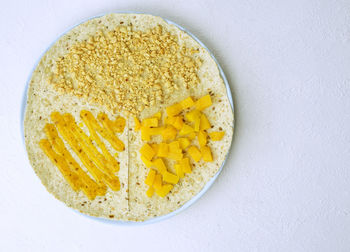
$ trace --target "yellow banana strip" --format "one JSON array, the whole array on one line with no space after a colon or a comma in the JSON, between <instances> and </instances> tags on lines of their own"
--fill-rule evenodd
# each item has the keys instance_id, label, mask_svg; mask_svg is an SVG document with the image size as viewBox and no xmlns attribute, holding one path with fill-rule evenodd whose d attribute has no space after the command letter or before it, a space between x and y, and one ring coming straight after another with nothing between
<instances>
[{"instance_id":1,"label":"yellow banana strip","mask_svg":"<svg viewBox=\"0 0 350 252\"><path fill-rule=\"evenodd\" d=\"M95 165L88 157L87 155L83 150L76 138L67 130L67 123L63 121L63 120L58 112L53 112L51 115L51 119L55 124L59 132L72 148L73 150L78 156L84 165L95 179L96 179L97 183L101 185L105 182L111 189L116 191L120 189L120 183L118 177L111 177L99 170Z\"/></svg>"},{"instance_id":2,"label":"yellow banana strip","mask_svg":"<svg viewBox=\"0 0 350 252\"><path fill-rule=\"evenodd\" d=\"M124 144L118 137L113 134L110 134L106 128L105 127L101 127L94 117L91 112L84 110L82 110L80 114L81 117L85 124L90 123L93 128L104 138L112 145L112 147L118 151L123 151L125 148Z\"/></svg>"},{"instance_id":3,"label":"yellow banana strip","mask_svg":"<svg viewBox=\"0 0 350 252\"><path fill-rule=\"evenodd\" d=\"M68 165L72 170L76 172L81 179L84 184L80 187L83 191L88 197L90 199L94 199L97 195L101 196L105 194L106 190L106 185L100 186L85 173L80 166L71 155L69 151L66 148L55 127L53 124L45 124L44 130L54 150L66 159Z\"/></svg>"},{"instance_id":4,"label":"yellow banana strip","mask_svg":"<svg viewBox=\"0 0 350 252\"><path fill-rule=\"evenodd\" d=\"M75 172L70 170L67 163L64 158L63 158L54 151L48 139L41 139L39 143L40 147L49 158L58 168L63 176L72 188L74 191L78 191L81 185L79 181L79 177L78 176Z\"/></svg>"},{"instance_id":5,"label":"yellow banana strip","mask_svg":"<svg viewBox=\"0 0 350 252\"><path fill-rule=\"evenodd\" d=\"M108 160L112 165L114 169L114 172L118 172L120 167L119 166L119 162L117 162L113 156L110 153L103 142L98 135L94 129L94 128L90 122L86 119L85 123L88 128L90 133L90 137L96 142L97 146L101 149L103 154Z\"/></svg>"},{"instance_id":6,"label":"yellow banana strip","mask_svg":"<svg viewBox=\"0 0 350 252\"><path fill-rule=\"evenodd\" d=\"M76 138L80 143L83 149L97 166L102 171L110 176L113 176L113 166L106 159L96 148L92 143L89 138L76 124L74 119L72 115L68 114L63 114L63 118L69 127Z\"/></svg>"}]
</instances>

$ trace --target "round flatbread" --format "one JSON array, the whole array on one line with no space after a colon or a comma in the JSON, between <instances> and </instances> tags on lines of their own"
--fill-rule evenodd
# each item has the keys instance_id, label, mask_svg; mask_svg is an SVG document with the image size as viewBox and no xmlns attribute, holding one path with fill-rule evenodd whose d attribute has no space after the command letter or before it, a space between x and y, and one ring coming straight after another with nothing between
<instances>
[{"instance_id":1,"label":"round flatbread","mask_svg":"<svg viewBox=\"0 0 350 252\"><path fill-rule=\"evenodd\" d=\"M143 221L172 212L179 208L201 191L205 185L219 170L229 150L233 133L233 113L229 101L226 88L217 66L210 53L189 35L174 25L168 23L160 17L141 14L109 14L101 17L92 19L75 27L65 34L44 54L32 75L29 85L24 123L25 143L30 162L35 172L49 192L68 206L88 215L116 220L135 221ZM127 27L133 31L139 31L141 35L156 27L161 27L162 31L175 38L180 47L193 49L193 62L201 62L196 69L199 84L193 85L179 81L176 87L169 91L166 81L158 83L167 95L163 100L151 100L151 105L137 104L139 111L132 111L133 107L125 107L127 97L105 96L113 92L118 83L109 84L103 87L99 84L103 93L94 97L93 93L95 86L84 93L76 84L62 82L58 85L53 85L50 80L57 74L57 61L62 60L77 43L83 43L91 37L102 32L106 34L119 27ZM147 197L146 192L148 187L144 182L149 169L141 161L139 151L143 144L140 135L140 131L134 131L134 125L133 112L141 119L149 117L171 105L191 96L197 99L209 93L214 104L206 110L206 114L212 126L212 131L226 131L223 140L209 143L214 161L210 162L198 162L193 168L192 173L188 174L176 184L169 194L164 198L156 196ZM96 117L98 113L103 112L113 119L119 116L126 118L126 126L124 131L117 136L125 145L125 150L117 154L120 167L118 174L120 182L120 191L114 191L109 188L104 196L98 196L93 200L89 200L82 191L78 192L73 190L57 168L45 154L39 145L40 140L46 138L43 129L46 123L51 123L50 114L55 111L72 114L78 124L81 120L79 115L82 110L89 110ZM68 145L69 150L80 165L84 166ZM107 142L107 148L112 153L116 152ZM70 85L70 92L66 92L64 85ZM138 67L133 59L127 63ZM155 63L151 61L148 65L152 68ZM89 132L87 128L83 127L83 131ZM129 92L138 92L131 88ZM118 99L117 103L112 99Z\"/></svg>"}]
</instances>

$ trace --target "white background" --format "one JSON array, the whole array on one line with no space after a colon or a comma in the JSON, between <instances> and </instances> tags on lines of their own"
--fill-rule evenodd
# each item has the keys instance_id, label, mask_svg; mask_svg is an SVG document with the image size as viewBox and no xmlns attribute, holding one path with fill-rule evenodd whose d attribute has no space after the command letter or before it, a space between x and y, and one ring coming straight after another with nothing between
<instances>
[{"instance_id":1,"label":"white background","mask_svg":"<svg viewBox=\"0 0 350 252\"><path fill-rule=\"evenodd\" d=\"M350 1L315 0L263 1L244 0L226 1L103 1L74 0L48 1L20 1L2 0L0 11L0 198L0 251L244 251L350 251L350 19ZM187 28L196 35L212 50L222 66L230 82L236 107L236 122L235 135L227 164L216 182L206 195L186 211L168 220L150 225L129 227L105 224L76 213L47 193L28 163L20 135L20 106L26 80L39 56L61 33L82 20L101 13L128 10L146 12L165 17Z\"/></svg>"}]
</instances>

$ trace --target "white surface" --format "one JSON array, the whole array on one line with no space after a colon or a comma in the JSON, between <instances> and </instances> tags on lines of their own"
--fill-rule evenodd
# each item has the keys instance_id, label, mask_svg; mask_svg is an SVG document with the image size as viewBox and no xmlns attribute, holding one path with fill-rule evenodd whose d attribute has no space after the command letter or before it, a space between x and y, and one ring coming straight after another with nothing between
<instances>
[{"instance_id":1,"label":"white surface","mask_svg":"<svg viewBox=\"0 0 350 252\"><path fill-rule=\"evenodd\" d=\"M283 1L230 1L214 2L158 1L72 1L5 1L0 8L0 86L0 166L2 172L0 178L0 251L168 251L350 251L350 1L311 0ZM203 198L186 211L166 221L141 227L127 227L104 224L75 213L48 194L28 164L20 136L20 103L25 82L37 58L55 38L73 24L96 14L123 10L143 11L166 17L189 29L213 51L227 75L234 95L236 114L236 132L229 160L218 180Z\"/></svg>"}]
</instances>

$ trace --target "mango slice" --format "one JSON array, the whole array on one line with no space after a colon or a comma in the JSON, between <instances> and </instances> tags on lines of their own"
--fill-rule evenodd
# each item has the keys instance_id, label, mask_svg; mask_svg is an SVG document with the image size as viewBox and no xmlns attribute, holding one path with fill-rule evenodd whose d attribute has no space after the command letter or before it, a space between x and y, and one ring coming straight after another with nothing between
<instances>
[{"instance_id":1,"label":"mango slice","mask_svg":"<svg viewBox=\"0 0 350 252\"><path fill-rule=\"evenodd\" d=\"M154 193L154 191L155 191L153 187L150 186L146 192L146 194L148 197L152 197Z\"/></svg>"},{"instance_id":2,"label":"mango slice","mask_svg":"<svg viewBox=\"0 0 350 252\"><path fill-rule=\"evenodd\" d=\"M141 155L141 159L144 164L145 164L147 168L150 168L153 164L153 162L147 159L145 156Z\"/></svg>"},{"instance_id":3,"label":"mango slice","mask_svg":"<svg viewBox=\"0 0 350 252\"><path fill-rule=\"evenodd\" d=\"M160 120L162 115L161 112L158 112L156 113L151 117L158 118L156 119Z\"/></svg>"},{"instance_id":4,"label":"mango slice","mask_svg":"<svg viewBox=\"0 0 350 252\"><path fill-rule=\"evenodd\" d=\"M163 179L164 181L169 183L174 184L178 183L179 179L179 176L173 174L169 172L165 172L163 175Z\"/></svg>"},{"instance_id":5,"label":"mango slice","mask_svg":"<svg viewBox=\"0 0 350 252\"><path fill-rule=\"evenodd\" d=\"M184 176L184 172L181 165L179 164L175 164L174 166L176 173L179 178L183 178Z\"/></svg>"},{"instance_id":6,"label":"mango slice","mask_svg":"<svg viewBox=\"0 0 350 252\"><path fill-rule=\"evenodd\" d=\"M190 140L188 138L182 137L184 138L180 138L176 139L178 140L180 144L180 148L184 150L185 149L190 145Z\"/></svg>"},{"instance_id":7,"label":"mango slice","mask_svg":"<svg viewBox=\"0 0 350 252\"><path fill-rule=\"evenodd\" d=\"M201 111L208 107L212 105L212 101L210 95L208 95L210 94L206 95L202 97L196 101L195 106L197 110Z\"/></svg>"},{"instance_id":8,"label":"mango slice","mask_svg":"<svg viewBox=\"0 0 350 252\"><path fill-rule=\"evenodd\" d=\"M183 153L175 153L169 152L167 157L174 160L181 160L183 157Z\"/></svg>"},{"instance_id":9,"label":"mango slice","mask_svg":"<svg viewBox=\"0 0 350 252\"><path fill-rule=\"evenodd\" d=\"M163 129L161 134L164 141L169 140L174 140L176 138L177 132L177 131L173 126L169 125L164 129Z\"/></svg>"},{"instance_id":10,"label":"mango slice","mask_svg":"<svg viewBox=\"0 0 350 252\"><path fill-rule=\"evenodd\" d=\"M160 157L167 157L169 149L168 146L168 144L161 142L158 147L158 151L157 156Z\"/></svg>"},{"instance_id":11,"label":"mango slice","mask_svg":"<svg viewBox=\"0 0 350 252\"><path fill-rule=\"evenodd\" d=\"M145 180L145 184L149 186L152 186L153 185L156 173L156 171L152 169L151 168Z\"/></svg>"},{"instance_id":12,"label":"mango slice","mask_svg":"<svg viewBox=\"0 0 350 252\"><path fill-rule=\"evenodd\" d=\"M158 118L147 118L143 120L141 124L142 126L147 127L157 127L158 125Z\"/></svg>"},{"instance_id":13,"label":"mango slice","mask_svg":"<svg viewBox=\"0 0 350 252\"><path fill-rule=\"evenodd\" d=\"M212 162L213 160L211 151L210 147L206 146L202 146L201 148L201 152L203 160L206 162Z\"/></svg>"},{"instance_id":14,"label":"mango slice","mask_svg":"<svg viewBox=\"0 0 350 252\"><path fill-rule=\"evenodd\" d=\"M175 123L176 117L171 116L167 116L165 119L165 123L169 125L173 125Z\"/></svg>"},{"instance_id":15,"label":"mango slice","mask_svg":"<svg viewBox=\"0 0 350 252\"><path fill-rule=\"evenodd\" d=\"M142 155L149 160L152 160L153 156L155 156L156 153L154 151L150 145L146 143L146 144L143 145L140 150L141 155Z\"/></svg>"},{"instance_id":16,"label":"mango slice","mask_svg":"<svg viewBox=\"0 0 350 252\"><path fill-rule=\"evenodd\" d=\"M160 174L163 174L167 172L167 169L162 159L161 158L157 158L153 163L153 164L157 169Z\"/></svg>"},{"instance_id":17,"label":"mango slice","mask_svg":"<svg viewBox=\"0 0 350 252\"><path fill-rule=\"evenodd\" d=\"M180 130L183 126L184 123L183 120L182 116L176 116L175 119L174 123L172 124L176 129Z\"/></svg>"},{"instance_id":18,"label":"mango slice","mask_svg":"<svg viewBox=\"0 0 350 252\"><path fill-rule=\"evenodd\" d=\"M189 97L181 101L180 104L182 107L182 109L185 109L190 107L194 105L195 104L192 98L189 96Z\"/></svg>"},{"instance_id":19,"label":"mango slice","mask_svg":"<svg viewBox=\"0 0 350 252\"><path fill-rule=\"evenodd\" d=\"M160 189L156 189L156 194L161 197L165 197L173 188L173 185L169 184L167 184L163 185Z\"/></svg>"},{"instance_id":20,"label":"mango slice","mask_svg":"<svg viewBox=\"0 0 350 252\"><path fill-rule=\"evenodd\" d=\"M195 120L200 118L201 112L198 110L193 110L191 111L187 113L186 112L185 118L190 122L194 122Z\"/></svg>"},{"instance_id":21,"label":"mango slice","mask_svg":"<svg viewBox=\"0 0 350 252\"><path fill-rule=\"evenodd\" d=\"M187 138L192 141L193 140L196 138L196 134L197 133L193 132L189 134L188 133Z\"/></svg>"},{"instance_id":22,"label":"mango slice","mask_svg":"<svg viewBox=\"0 0 350 252\"><path fill-rule=\"evenodd\" d=\"M205 114L202 114L200 120L200 130L206 130L210 128L211 128L211 127L210 123Z\"/></svg>"},{"instance_id":23,"label":"mango slice","mask_svg":"<svg viewBox=\"0 0 350 252\"><path fill-rule=\"evenodd\" d=\"M167 115L170 116L175 116L181 112L182 110L182 106L178 103L176 103L166 108Z\"/></svg>"},{"instance_id":24,"label":"mango slice","mask_svg":"<svg viewBox=\"0 0 350 252\"><path fill-rule=\"evenodd\" d=\"M180 136L184 136L194 132L194 129L190 126L186 124L185 123L179 133Z\"/></svg>"},{"instance_id":25,"label":"mango slice","mask_svg":"<svg viewBox=\"0 0 350 252\"><path fill-rule=\"evenodd\" d=\"M139 118L134 117L135 129L135 131L139 131L141 128L141 124L139 120L137 119Z\"/></svg>"},{"instance_id":26,"label":"mango slice","mask_svg":"<svg viewBox=\"0 0 350 252\"><path fill-rule=\"evenodd\" d=\"M222 139L225 134L225 132L223 131L219 131L221 132L213 132L209 133L210 139L213 141L218 141L222 140Z\"/></svg>"},{"instance_id":27,"label":"mango slice","mask_svg":"<svg viewBox=\"0 0 350 252\"><path fill-rule=\"evenodd\" d=\"M199 130L198 137L198 141L200 146L205 146L207 143L207 138L208 134L206 132L201 130L200 132Z\"/></svg>"},{"instance_id":28,"label":"mango slice","mask_svg":"<svg viewBox=\"0 0 350 252\"><path fill-rule=\"evenodd\" d=\"M184 158L180 161L179 162L179 163L181 167L183 172L186 173L191 173L192 171L191 166L189 160L189 158Z\"/></svg>"},{"instance_id":29,"label":"mango slice","mask_svg":"<svg viewBox=\"0 0 350 252\"><path fill-rule=\"evenodd\" d=\"M169 152L174 153L182 153L182 149L180 147L180 142L178 141L174 141L168 144L169 148Z\"/></svg>"},{"instance_id":30,"label":"mango slice","mask_svg":"<svg viewBox=\"0 0 350 252\"><path fill-rule=\"evenodd\" d=\"M161 189L162 185L162 178L161 174L157 173L155 176L155 178L153 184L153 188L157 190Z\"/></svg>"},{"instance_id":31,"label":"mango slice","mask_svg":"<svg viewBox=\"0 0 350 252\"><path fill-rule=\"evenodd\" d=\"M197 162L201 159L201 155L202 156L200 151L199 151L197 147L193 146L191 146L187 151L191 157L192 157L195 162Z\"/></svg>"}]
</instances>

